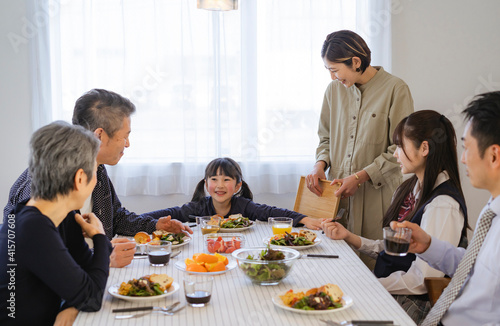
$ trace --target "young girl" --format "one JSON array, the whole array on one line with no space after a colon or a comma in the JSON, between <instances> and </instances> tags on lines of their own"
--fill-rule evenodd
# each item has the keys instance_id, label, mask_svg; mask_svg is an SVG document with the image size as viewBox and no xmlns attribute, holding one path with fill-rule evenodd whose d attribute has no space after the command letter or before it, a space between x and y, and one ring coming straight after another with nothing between
<instances>
[{"instance_id":1,"label":"young girl","mask_svg":"<svg viewBox=\"0 0 500 326\"><path fill-rule=\"evenodd\" d=\"M404 182L396 191L391 204L383 219L383 226L389 226L390 222L407 220L418 224L429 234L458 246L461 240L465 239L467 224L467 216L465 202L460 183L457 158L455 131L450 121L442 115L434 111L426 110L413 113L399 123L393 134L393 141L398 146L394 154L400 164L403 174L413 173L414 175ZM383 240L370 240L351 233L338 223L325 221L322 226L327 236L333 239L342 239L358 250L376 258L375 273L379 280L404 308L417 324L425 317L430 308L424 281L424 277L441 277L445 274L432 268L425 262L413 254L402 257L388 256L383 250Z\"/></svg>"},{"instance_id":2,"label":"young girl","mask_svg":"<svg viewBox=\"0 0 500 326\"><path fill-rule=\"evenodd\" d=\"M253 202L253 196L247 184L243 179L240 166L231 158L217 158L210 162L205 170L205 177L198 184L194 193L191 201L181 207L174 207L149 213L147 214L154 217L158 217L170 215L173 219L177 219L183 221L188 221L189 215L206 216L217 214L226 217L235 214L240 214L252 220L262 220L267 221L268 217L276 216L293 218L293 225L296 226L302 224L311 229L319 229L321 220L312 218L306 216L290 210L278 208ZM205 188L209 195L205 196Z\"/></svg>"}]
</instances>

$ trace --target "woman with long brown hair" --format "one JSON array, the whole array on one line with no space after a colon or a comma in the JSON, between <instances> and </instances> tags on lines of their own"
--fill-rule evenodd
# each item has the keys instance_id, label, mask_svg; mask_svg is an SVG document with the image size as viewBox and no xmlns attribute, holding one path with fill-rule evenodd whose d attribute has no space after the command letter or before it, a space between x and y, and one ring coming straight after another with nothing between
<instances>
[{"instance_id":1,"label":"woman with long brown hair","mask_svg":"<svg viewBox=\"0 0 500 326\"><path fill-rule=\"evenodd\" d=\"M399 163L403 174L415 174L399 186L394 195L393 200L384 217L383 226L389 226L391 221L410 221L418 224L429 234L458 246L466 239L467 211L459 177L455 132L451 122L443 115L430 109L413 113L399 123L393 134L393 142L398 146L394 154ZM376 259L374 272L384 286L396 299L417 323L423 319L430 308L424 281L424 277L443 277L443 273L430 267L427 263L411 253L404 257L386 255L382 240L372 240L355 235L336 222L325 222L322 227L327 236L333 239L342 239L358 250Z\"/></svg>"}]
</instances>

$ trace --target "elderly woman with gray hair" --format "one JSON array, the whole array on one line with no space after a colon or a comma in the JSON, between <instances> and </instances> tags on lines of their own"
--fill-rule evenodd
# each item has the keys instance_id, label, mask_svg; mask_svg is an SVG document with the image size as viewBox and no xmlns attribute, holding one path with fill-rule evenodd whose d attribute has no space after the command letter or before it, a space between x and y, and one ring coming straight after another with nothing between
<instances>
[{"instance_id":1,"label":"elderly woman with gray hair","mask_svg":"<svg viewBox=\"0 0 500 326\"><path fill-rule=\"evenodd\" d=\"M71 325L80 311L96 311L100 309L109 270L109 258L112 248L104 232L101 222L93 214L81 215L72 211L80 209L96 185L96 158L100 143L90 131L78 126L73 126L63 122L55 122L39 129L33 134L30 144L29 172L32 177L31 198L26 202L19 204L0 229L0 325ZM82 232L94 241L94 252L90 251L84 240Z\"/></svg>"}]
</instances>

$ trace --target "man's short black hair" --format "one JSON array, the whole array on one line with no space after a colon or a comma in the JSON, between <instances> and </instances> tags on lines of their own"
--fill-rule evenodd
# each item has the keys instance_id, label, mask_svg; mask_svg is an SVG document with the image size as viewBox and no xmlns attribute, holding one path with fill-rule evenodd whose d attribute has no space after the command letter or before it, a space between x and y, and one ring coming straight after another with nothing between
<instances>
[{"instance_id":1,"label":"man's short black hair","mask_svg":"<svg viewBox=\"0 0 500 326\"><path fill-rule=\"evenodd\" d=\"M467 121L471 121L471 135L477 140L480 157L483 158L487 148L495 144L500 146L500 91L493 91L495 92L484 93L476 96L463 112Z\"/></svg>"}]
</instances>

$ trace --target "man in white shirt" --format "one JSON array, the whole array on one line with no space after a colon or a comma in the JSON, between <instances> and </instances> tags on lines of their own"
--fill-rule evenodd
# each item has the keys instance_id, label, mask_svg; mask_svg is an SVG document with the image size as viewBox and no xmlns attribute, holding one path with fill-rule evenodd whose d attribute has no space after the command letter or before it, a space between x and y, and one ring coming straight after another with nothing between
<instances>
[{"instance_id":1,"label":"man in white shirt","mask_svg":"<svg viewBox=\"0 0 500 326\"><path fill-rule=\"evenodd\" d=\"M467 251L430 236L417 225L409 222L395 223L391 227L408 227L412 229L412 242L409 250L415 253L433 267L442 271L448 275L460 279L460 274L465 275L464 284L452 281L441 297L429 314L422 325L500 325L500 262L499 257L500 249L500 179L500 91L478 95L464 111L467 122L462 140L464 149L461 160L467 166L467 174L473 187L489 190L491 198L481 213L476 226L476 232ZM464 268L467 260L473 264L470 270ZM451 295L454 283L458 292L457 296ZM474 247L478 248L477 256L471 253ZM446 298L450 298L451 305L446 305ZM477 236L479 247L473 245ZM432 316L437 316L437 320L431 322ZM464 263L459 266L463 257ZM492 220L485 224L486 219Z\"/></svg>"}]
</instances>

